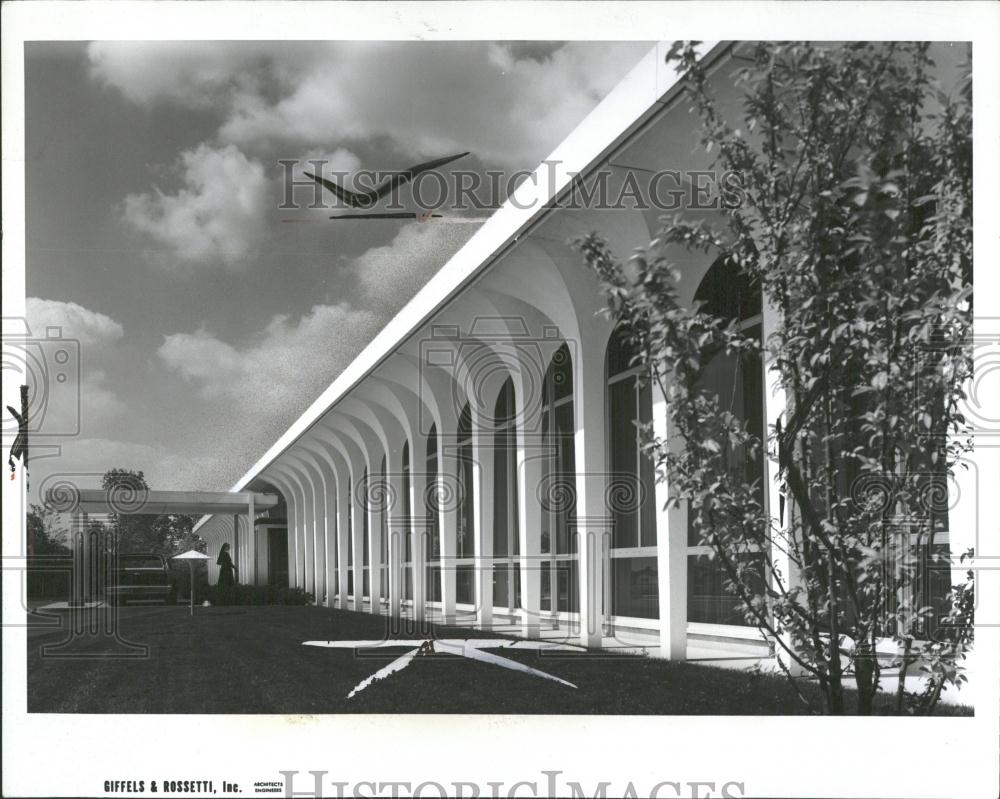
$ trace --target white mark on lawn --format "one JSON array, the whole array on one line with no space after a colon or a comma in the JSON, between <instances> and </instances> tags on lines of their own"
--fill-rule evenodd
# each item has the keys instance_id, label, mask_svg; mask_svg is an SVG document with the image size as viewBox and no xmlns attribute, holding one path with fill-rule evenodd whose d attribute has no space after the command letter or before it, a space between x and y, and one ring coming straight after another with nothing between
<instances>
[{"instance_id":1,"label":"white mark on lawn","mask_svg":"<svg viewBox=\"0 0 1000 799\"><path fill-rule=\"evenodd\" d=\"M368 641L307 641L302 645L341 649L396 648L413 644L417 646L369 676L350 691L347 698L351 698L372 684L406 668L419 655L427 655L433 653L450 654L551 680L575 689L576 685L546 672L483 650L492 649L526 649L540 651L586 651L580 646L537 641L515 641L503 639L430 639L418 641L388 640L384 639Z\"/></svg>"}]
</instances>

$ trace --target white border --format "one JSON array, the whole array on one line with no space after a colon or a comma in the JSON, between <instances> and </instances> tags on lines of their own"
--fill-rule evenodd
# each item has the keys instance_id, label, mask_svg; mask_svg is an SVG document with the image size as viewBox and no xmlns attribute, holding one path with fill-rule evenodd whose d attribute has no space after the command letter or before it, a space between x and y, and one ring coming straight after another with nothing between
<instances>
[{"instance_id":1,"label":"white border","mask_svg":"<svg viewBox=\"0 0 1000 799\"><path fill-rule=\"evenodd\" d=\"M642 791L662 780L742 782L751 796L997 796L1000 705L997 690L1000 619L985 616L1000 607L999 569L979 573L979 621L995 624L977 631L975 719L860 719L740 717L174 716L26 716L24 627L3 627L3 795L101 795L104 779L184 778L240 781L247 796L252 781L278 778L278 769L328 770L327 780L503 780L508 788L519 779L544 782L542 770L557 770L588 787L610 780L609 796L631 781ZM5 4L2 9L3 215L3 315L24 315L23 41L68 39L408 39L747 39L766 38L955 40L974 43L975 134L976 314L1000 318L1000 249L997 239L1000 112L997 78L1000 73L1000 6L993 3L530 3L315 4L311 3L53 3ZM3 480L3 550L5 558L22 551L23 483ZM1000 491L980 491L980 518L991 521L980 542L996 541ZM4 625L20 623L17 579L3 581ZM1000 474L999 449L980 468L981 475ZM3 405L17 394L5 383Z\"/></svg>"}]
</instances>

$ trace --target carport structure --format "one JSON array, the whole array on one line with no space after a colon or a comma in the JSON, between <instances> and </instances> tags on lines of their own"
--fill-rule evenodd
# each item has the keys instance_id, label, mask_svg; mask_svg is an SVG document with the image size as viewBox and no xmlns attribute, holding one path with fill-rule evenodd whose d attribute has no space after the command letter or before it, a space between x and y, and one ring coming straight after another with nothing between
<instances>
[{"instance_id":1,"label":"carport structure","mask_svg":"<svg viewBox=\"0 0 1000 799\"><path fill-rule=\"evenodd\" d=\"M254 519L278 506L280 498L274 494L253 492L157 491L121 485L106 489L73 489L68 493L57 486L46 493L45 501L50 507L73 514L72 535L73 569L70 605L82 606L94 600L100 573L100 559L95 555L104 550L101 531L90 529L91 515L159 515L182 514L230 519L235 534L232 541L233 558L241 574L247 574L252 585L258 582L261 568L256 535L240 532L255 530Z\"/></svg>"}]
</instances>

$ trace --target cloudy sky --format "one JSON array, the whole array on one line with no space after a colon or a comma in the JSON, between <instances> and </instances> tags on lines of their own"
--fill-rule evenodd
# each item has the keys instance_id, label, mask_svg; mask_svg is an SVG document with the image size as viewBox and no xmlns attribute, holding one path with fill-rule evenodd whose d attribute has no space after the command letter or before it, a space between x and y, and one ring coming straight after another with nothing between
<instances>
[{"instance_id":1,"label":"cloudy sky","mask_svg":"<svg viewBox=\"0 0 1000 799\"><path fill-rule=\"evenodd\" d=\"M533 169L646 52L646 43L80 43L30 43L26 48L26 179L28 321L35 336L54 325L79 343L81 364L79 434L54 440L61 454L46 458L33 451L32 488L36 490L49 474L98 474L112 465L144 470L153 488L228 489L477 227L473 224L423 224L402 221L328 222L323 211L279 210L284 184L279 159L322 158L330 170L391 169L461 151L472 152L460 165L477 171ZM52 400L45 423L53 431L72 428L73 404Z\"/></svg>"}]
</instances>

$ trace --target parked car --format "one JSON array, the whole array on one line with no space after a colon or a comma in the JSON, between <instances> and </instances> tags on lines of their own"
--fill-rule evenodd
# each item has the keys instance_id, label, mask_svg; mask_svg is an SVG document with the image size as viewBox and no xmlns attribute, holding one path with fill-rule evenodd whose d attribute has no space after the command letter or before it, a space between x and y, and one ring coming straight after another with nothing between
<instances>
[{"instance_id":1,"label":"parked car","mask_svg":"<svg viewBox=\"0 0 1000 799\"><path fill-rule=\"evenodd\" d=\"M110 576L106 591L107 601L113 604L124 605L131 601L141 601L146 602L157 601L171 604L176 601L176 590L167 561L162 555L150 553L119 554L117 567Z\"/></svg>"}]
</instances>

